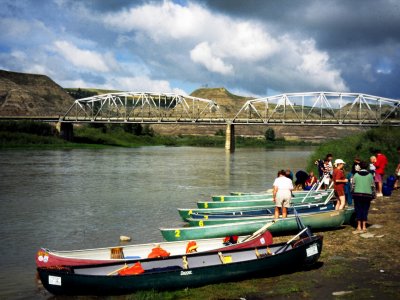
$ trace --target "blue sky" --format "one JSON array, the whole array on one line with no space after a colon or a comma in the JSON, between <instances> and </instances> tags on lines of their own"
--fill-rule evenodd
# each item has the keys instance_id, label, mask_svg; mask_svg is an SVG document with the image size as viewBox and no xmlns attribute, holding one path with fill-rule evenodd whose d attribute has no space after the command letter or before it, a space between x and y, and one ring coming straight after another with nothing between
<instances>
[{"instance_id":1,"label":"blue sky","mask_svg":"<svg viewBox=\"0 0 400 300\"><path fill-rule=\"evenodd\" d=\"M190 93L199 87L224 87L232 92L245 96L264 96L290 92L329 91L358 92L392 98L400 98L400 0L309 1L213 0L208 1L172 0L161 1L39 0L0 0L0 69L21 72L46 74L63 87L86 87L134 91Z\"/></svg>"}]
</instances>

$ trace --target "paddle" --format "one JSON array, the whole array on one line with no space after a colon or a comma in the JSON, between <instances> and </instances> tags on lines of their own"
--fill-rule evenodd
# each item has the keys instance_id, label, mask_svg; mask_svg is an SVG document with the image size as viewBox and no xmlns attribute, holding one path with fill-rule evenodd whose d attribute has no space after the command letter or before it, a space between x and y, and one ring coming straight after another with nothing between
<instances>
[{"instance_id":1,"label":"paddle","mask_svg":"<svg viewBox=\"0 0 400 300\"><path fill-rule=\"evenodd\" d=\"M279 220L279 219L275 220L274 220L268 223L252 234L244 238L242 241L243 242L247 241L249 239L253 238L258 235L260 235L260 234L265 232L269 227Z\"/></svg>"},{"instance_id":2,"label":"paddle","mask_svg":"<svg viewBox=\"0 0 400 300\"><path fill-rule=\"evenodd\" d=\"M289 245L289 244L303 233L306 231L307 231L308 227L307 227L302 230L296 235L280 248L274 253L276 254L280 252L280 251Z\"/></svg>"}]
</instances>

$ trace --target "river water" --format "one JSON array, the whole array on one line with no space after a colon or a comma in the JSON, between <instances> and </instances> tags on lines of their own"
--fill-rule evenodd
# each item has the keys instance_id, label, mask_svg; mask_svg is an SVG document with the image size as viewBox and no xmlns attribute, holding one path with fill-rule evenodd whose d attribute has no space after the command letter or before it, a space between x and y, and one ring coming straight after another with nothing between
<instances>
[{"instance_id":1,"label":"river water","mask_svg":"<svg viewBox=\"0 0 400 300\"><path fill-rule=\"evenodd\" d=\"M233 154L219 148L177 147L144 147L140 148L110 148L98 150L16 150L0 151L0 299L47 299L52 296L38 285L35 276L35 254L40 247L63 250L109 246L119 244L119 235L132 236L132 243L156 242L162 239L158 228L184 225L177 214L177 207L196 207L196 201L207 200L214 194L225 194L231 191L260 191L270 188L278 170L290 168L295 172L305 167L312 148L258 149L238 149Z\"/></svg>"}]
</instances>

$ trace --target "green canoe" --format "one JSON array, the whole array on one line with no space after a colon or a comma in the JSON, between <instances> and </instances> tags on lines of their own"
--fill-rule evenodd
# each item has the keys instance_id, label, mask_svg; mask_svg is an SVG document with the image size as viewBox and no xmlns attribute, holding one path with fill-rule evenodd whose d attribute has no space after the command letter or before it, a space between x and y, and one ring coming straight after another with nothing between
<instances>
[{"instance_id":1,"label":"green canoe","mask_svg":"<svg viewBox=\"0 0 400 300\"><path fill-rule=\"evenodd\" d=\"M272 202L272 192L268 192L270 193L249 194L231 195L215 195L211 197L213 202L214 201L220 202L229 201L235 201L256 200L261 200L271 199ZM324 190L302 191L293 191L293 195L297 198L302 198L307 195L322 194L322 195L327 194L329 194L332 190L330 189L328 190Z\"/></svg>"},{"instance_id":2,"label":"green canoe","mask_svg":"<svg viewBox=\"0 0 400 300\"><path fill-rule=\"evenodd\" d=\"M256 231L266 224L265 220L249 222L232 223L199 227L160 228L162 235L166 241L191 240L207 238L224 237L231 235L245 235L250 234ZM305 214L300 217L305 226L310 226L313 230L320 229L334 228L342 225L345 219L345 210L340 211L333 211ZM267 229L273 233L280 233L294 231L298 229L296 219L294 216L283 219L279 219Z\"/></svg>"},{"instance_id":3,"label":"green canoe","mask_svg":"<svg viewBox=\"0 0 400 300\"><path fill-rule=\"evenodd\" d=\"M197 202L197 208L212 208L231 207L235 207L258 206L270 206L274 204L272 198L268 199L249 200L223 201L201 201ZM308 203L325 202L329 201L332 197L334 192L331 190L326 193L314 193L307 196L296 196L291 199L292 204Z\"/></svg>"},{"instance_id":4,"label":"green canoe","mask_svg":"<svg viewBox=\"0 0 400 300\"><path fill-rule=\"evenodd\" d=\"M207 215L203 218L195 217L187 218L186 222L192 227L197 226L206 226L222 224L231 223L244 222L255 221L259 221L270 222L274 220L274 214L268 214L270 215L248 216L238 216L240 215L232 216L225 216L217 217L207 216ZM313 213L325 211L334 211L335 207L334 203L330 203L326 205L321 205L313 207L306 207L301 209L297 208L297 212L300 217ZM293 212L290 212L289 217L293 216Z\"/></svg>"},{"instance_id":5,"label":"green canoe","mask_svg":"<svg viewBox=\"0 0 400 300\"><path fill-rule=\"evenodd\" d=\"M204 216L204 218L211 217L217 215L226 215L228 214L236 216L248 216L252 215L255 216L259 215L274 214L275 206L272 202L271 204L262 206L233 207L211 208L178 208L179 215L185 222L189 218L196 218L198 216ZM312 212L311 208L325 205L329 205L330 201L327 202L307 203L295 204L290 207L297 209L297 213L305 210L309 210L309 212Z\"/></svg>"},{"instance_id":6,"label":"green canoe","mask_svg":"<svg viewBox=\"0 0 400 300\"><path fill-rule=\"evenodd\" d=\"M350 206L346 207L344 211L345 211L345 217L344 224L349 225L353 225L353 224L355 221L355 210L353 206Z\"/></svg>"}]
</instances>

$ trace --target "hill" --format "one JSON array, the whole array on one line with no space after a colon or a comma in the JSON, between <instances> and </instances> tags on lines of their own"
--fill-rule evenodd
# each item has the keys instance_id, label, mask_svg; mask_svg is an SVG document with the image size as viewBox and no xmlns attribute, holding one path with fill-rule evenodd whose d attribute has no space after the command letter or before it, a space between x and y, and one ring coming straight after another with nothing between
<instances>
[{"instance_id":1,"label":"hill","mask_svg":"<svg viewBox=\"0 0 400 300\"><path fill-rule=\"evenodd\" d=\"M13 115L25 116L33 115L40 116L54 116L64 114L72 104L74 99L60 86L48 77L44 75L20 73L0 70L0 116L15 116Z\"/></svg>"},{"instance_id":2,"label":"hill","mask_svg":"<svg viewBox=\"0 0 400 300\"><path fill-rule=\"evenodd\" d=\"M247 100L252 98L235 95L231 93L225 88L221 87L222 88L201 88L194 91L190 95L190 96L207 99L213 100L219 104L222 114L227 117L234 117L235 115Z\"/></svg>"}]
</instances>

